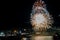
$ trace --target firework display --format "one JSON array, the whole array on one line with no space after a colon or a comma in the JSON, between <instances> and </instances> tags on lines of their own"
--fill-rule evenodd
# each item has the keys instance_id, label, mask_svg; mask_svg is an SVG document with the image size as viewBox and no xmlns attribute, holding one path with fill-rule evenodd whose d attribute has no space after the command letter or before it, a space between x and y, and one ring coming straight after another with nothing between
<instances>
[{"instance_id":1,"label":"firework display","mask_svg":"<svg viewBox=\"0 0 60 40\"><path fill-rule=\"evenodd\" d=\"M43 31L47 29L51 28L51 26L53 22L53 18L52 17L46 9L46 3L45 5L44 1L39 0L35 2L32 9L31 18L31 23L33 27L34 31Z\"/></svg>"}]
</instances>

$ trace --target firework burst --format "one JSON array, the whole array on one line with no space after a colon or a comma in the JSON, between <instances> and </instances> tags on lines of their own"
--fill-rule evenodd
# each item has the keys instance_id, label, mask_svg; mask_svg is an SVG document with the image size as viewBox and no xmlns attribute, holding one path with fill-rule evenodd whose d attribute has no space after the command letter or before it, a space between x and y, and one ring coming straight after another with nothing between
<instances>
[{"instance_id":1,"label":"firework burst","mask_svg":"<svg viewBox=\"0 0 60 40\"><path fill-rule=\"evenodd\" d=\"M44 5L41 4L41 3L38 2L35 2L35 4L33 5L33 9L31 14L31 24L32 24L33 28L35 31L43 31L52 27L51 26L53 22L52 18L53 19L52 16L49 14L49 12L46 10L46 7L44 8ZM39 5L40 4L40 5Z\"/></svg>"}]
</instances>

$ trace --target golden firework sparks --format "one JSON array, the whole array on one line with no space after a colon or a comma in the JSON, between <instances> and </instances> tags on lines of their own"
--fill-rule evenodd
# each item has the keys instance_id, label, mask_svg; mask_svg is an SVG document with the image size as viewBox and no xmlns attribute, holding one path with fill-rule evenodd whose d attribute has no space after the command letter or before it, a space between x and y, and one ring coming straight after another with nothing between
<instances>
[{"instance_id":1,"label":"golden firework sparks","mask_svg":"<svg viewBox=\"0 0 60 40\"><path fill-rule=\"evenodd\" d=\"M46 4L41 3L38 1L36 2L35 2L33 6L33 10L31 14L31 23L33 27L34 30L37 31L41 31L51 28L51 26L53 22L52 17L46 9L47 8L43 6Z\"/></svg>"}]
</instances>

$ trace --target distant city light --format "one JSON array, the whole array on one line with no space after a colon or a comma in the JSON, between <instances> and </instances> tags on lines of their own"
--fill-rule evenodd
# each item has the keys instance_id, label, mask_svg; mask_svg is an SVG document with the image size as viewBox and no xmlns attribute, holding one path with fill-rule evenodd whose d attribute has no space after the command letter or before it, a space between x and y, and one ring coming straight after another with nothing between
<instances>
[{"instance_id":1,"label":"distant city light","mask_svg":"<svg viewBox=\"0 0 60 40\"><path fill-rule=\"evenodd\" d=\"M26 31L26 29L23 30Z\"/></svg>"},{"instance_id":2,"label":"distant city light","mask_svg":"<svg viewBox=\"0 0 60 40\"><path fill-rule=\"evenodd\" d=\"M2 31L1 34L4 34Z\"/></svg>"},{"instance_id":3,"label":"distant city light","mask_svg":"<svg viewBox=\"0 0 60 40\"><path fill-rule=\"evenodd\" d=\"M20 29L19 33L21 34L22 33Z\"/></svg>"},{"instance_id":4,"label":"distant city light","mask_svg":"<svg viewBox=\"0 0 60 40\"><path fill-rule=\"evenodd\" d=\"M27 38L22 38L22 40L27 40Z\"/></svg>"},{"instance_id":5,"label":"distant city light","mask_svg":"<svg viewBox=\"0 0 60 40\"><path fill-rule=\"evenodd\" d=\"M60 13L58 16L60 17Z\"/></svg>"},{"instance_id":6,"label":"distant city light","mask_svg":"<svg viewBox=\"0 0 60 40\"><path fill-rule=\"evenodd\" d=\"M14 32L17 32L17 30L14 30Z\"/></svg>"},{"instance_id":7,"label":"distant city light","mask_svg":"<svg viewBox=\"0 0 60 40\"><path fill-rule=\"evenodd\" d=\"M2 32L1 31L0 36L5 36L4 32Z\"/></svg>"}]
</instances>

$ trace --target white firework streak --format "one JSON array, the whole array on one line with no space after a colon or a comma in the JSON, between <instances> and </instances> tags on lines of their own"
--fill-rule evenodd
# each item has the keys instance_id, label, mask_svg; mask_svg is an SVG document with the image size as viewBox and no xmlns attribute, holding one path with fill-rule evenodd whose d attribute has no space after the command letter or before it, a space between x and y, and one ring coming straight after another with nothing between
<instances>
[{"instance_id":1,"label":"white firework streak","mask_svg":"<svg viewBox=\"0 0 60 40\"><path fill-rule=\"evenodd\" d=\"M38 8L42 10L43 9L43 11L38 13L37 11L35 14L35 12L31 14L31 23L33 27L34 30L36 31L40 30L39 31L45 30L51 28L51 26L53 22L52 17L48 12L48 11L43 8L41 7L42 8ZM44 12L45 10L45 14Z\"/></svg>"}]
</instances>

